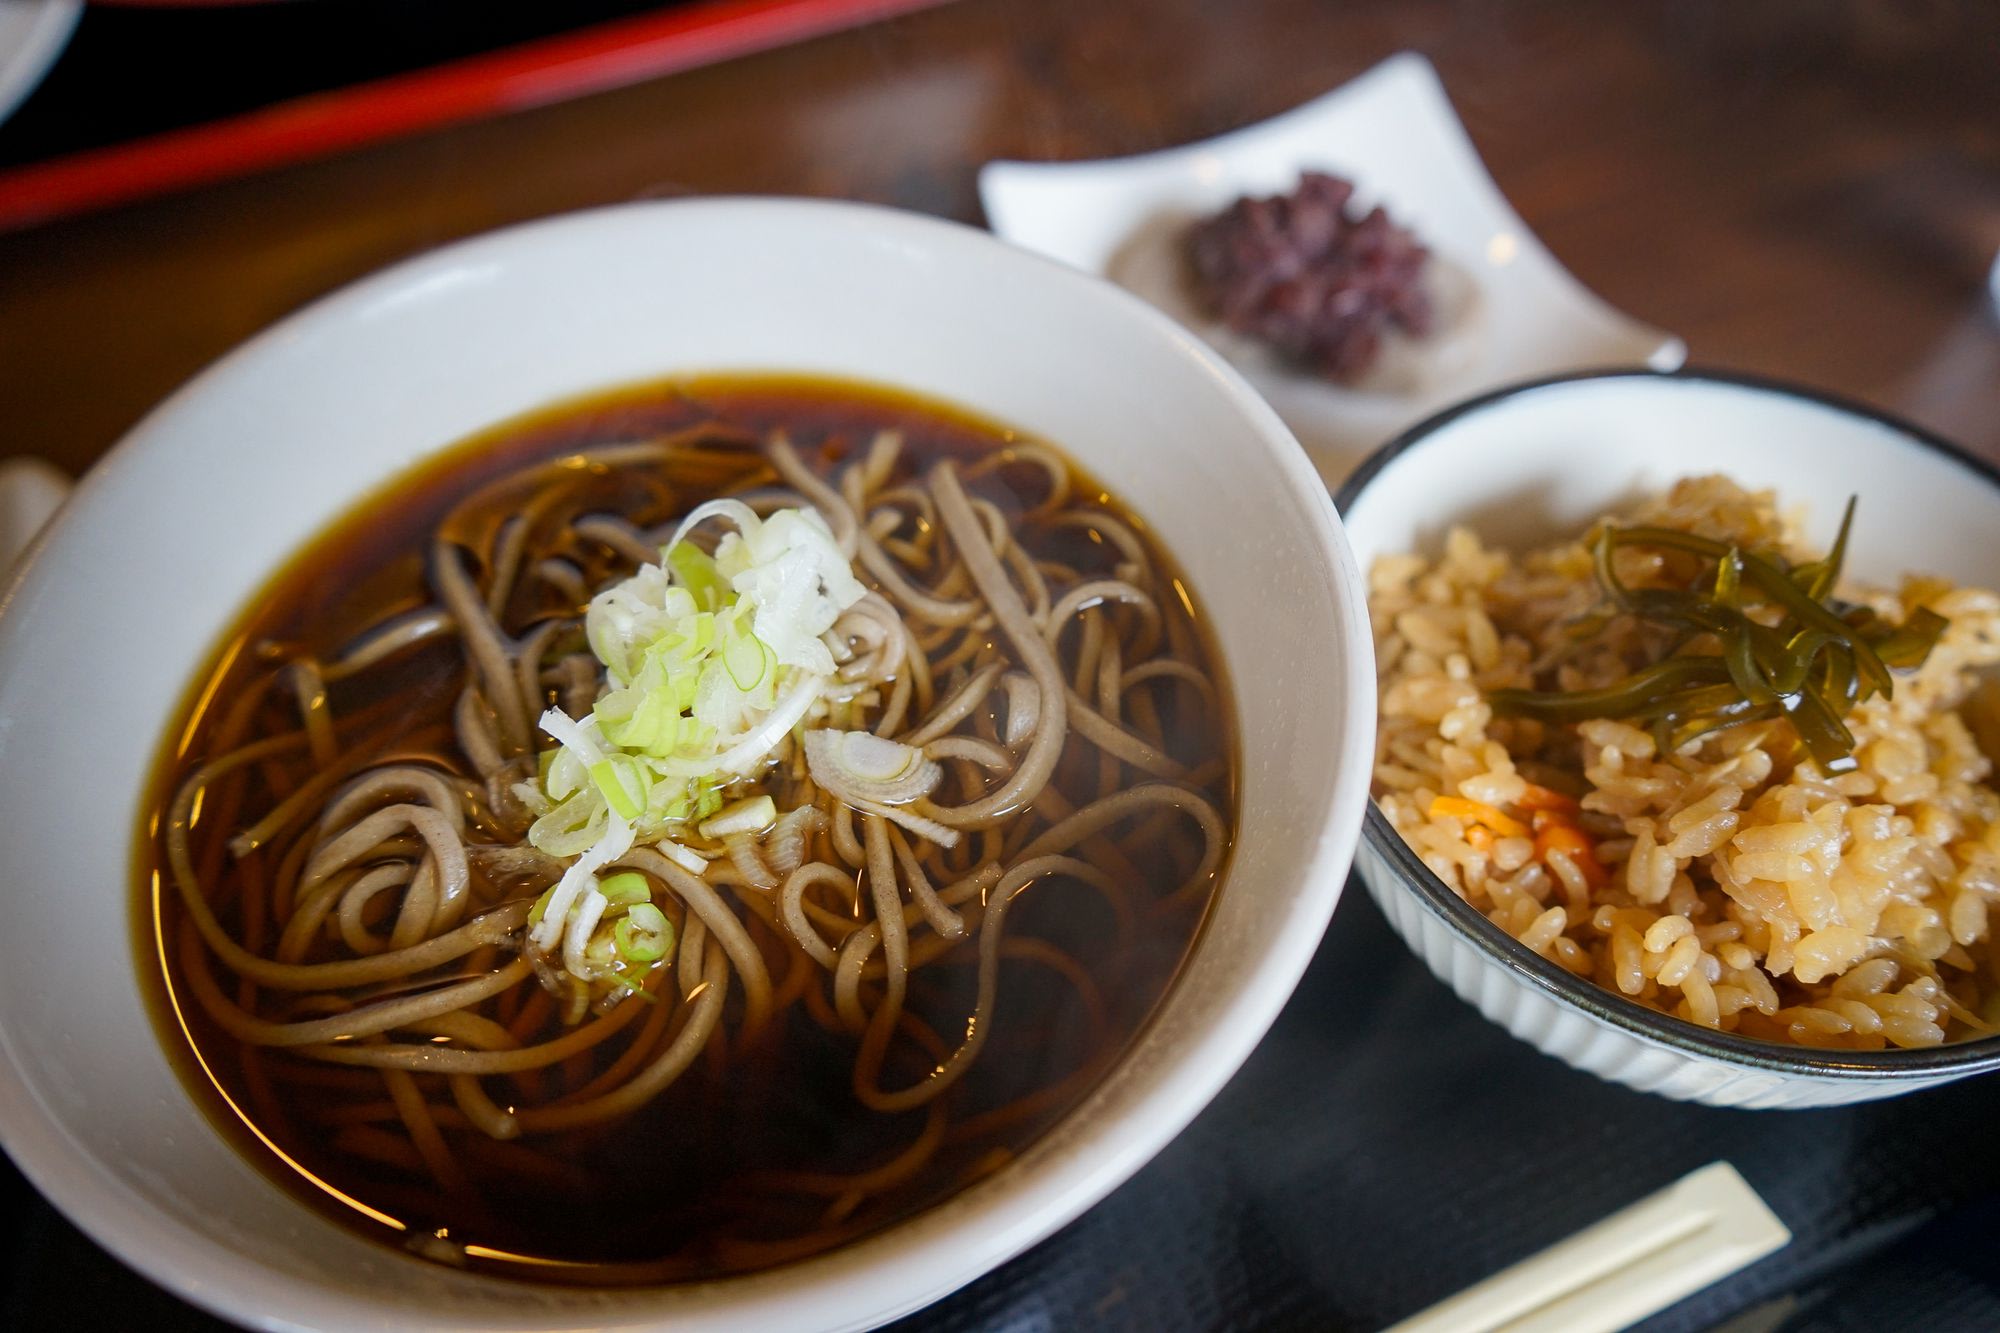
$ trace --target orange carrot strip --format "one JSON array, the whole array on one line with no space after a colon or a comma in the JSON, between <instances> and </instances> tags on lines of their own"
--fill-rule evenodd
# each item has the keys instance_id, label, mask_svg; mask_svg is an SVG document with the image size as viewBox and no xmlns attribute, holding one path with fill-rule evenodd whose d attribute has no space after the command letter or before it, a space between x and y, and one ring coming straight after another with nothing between
<instances>
[{"instance_id":1,"label":"orange carrot strip","mask_svg":"<svg viewBox=\"0 0 2000 1333\"><path fill-rule=\"evenodd\" d=\"M1601 887L1609 881L1609 872L1596 858L1594 845L1588 835L1576 828L1567 824L1551 823L1540 832L1535 841L1537 857L1546 863L1550 854L1559 853L1567 857L1592 887Z\"/></svg>"},{"instance_id":2,"label":"orange carrot strip","mask_svg":"<svg viewBox=\"0 0 2000 1333\"><path fill-rule=\"evenodd\" d=\"M1466 830L1466 841L1477 851L1490 854L1496 842L1496 835L1488 828L1476 824Z\"/></svg>"},{"instance_id":3,"label":"orange carrot strip","mask_svg":"<svg viewBox=\"0 0 2000 1333\"><path fill-rule=\"evenodd\" d=\"M1581 807L1576 799L1558 791L1533 783L1527 783L1522 796L1511 803L1525 811L1553 811L1565 813L1576 813Z\"/></svg>"},{"instance_id":4,"label":"orange carrot strip","mask_svg":"<svg viewBox=\"0 0 2000 1333\"><path fill-rule=\"evenodd\" d=\"M1439 796L1433 800L1427 812L1430 818L1451 817L1466 819L1485 826L1502 837L1525 837L1529 831L1525 825L1489 804L1459 797Z\"/></svg>"}]
</instances>

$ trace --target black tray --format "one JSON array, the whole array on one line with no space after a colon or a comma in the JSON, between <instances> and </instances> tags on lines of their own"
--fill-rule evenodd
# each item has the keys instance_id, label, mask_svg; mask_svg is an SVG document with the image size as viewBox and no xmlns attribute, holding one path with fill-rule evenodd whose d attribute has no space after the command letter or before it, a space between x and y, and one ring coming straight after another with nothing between
<instances>
[{"instance_id":1,"label":"black tray","mask_svg":"<svg viewBox=\"0 0 2000 1333\"><path fill-rule=\"evenodd\" d=\"M896 1327L903 1333L936 1330L1202 1329L1375 1329L1402 1318L1713 1160L1731 1160L1794 1232L1792 1245L1645 1323L1647 1333L1727 1327L1734 1333L1917 1329L1948 1333L2000 1330L2000 1079L1976 1079L1882 1103L1807 1112L1741 1112L1682 1105L1608 1085L1534 1052L1455 999L1396 939L1358 882L1351 884L1311 969L1268 1037L1209 1109L1152 1164L1082 1219L1002 1269ZM7 1168L0 1167L1 1329L42 1330L92 1325L167 1333L229 1327L157 1290L86 1240Z\"/></svg>"}]
</instances>

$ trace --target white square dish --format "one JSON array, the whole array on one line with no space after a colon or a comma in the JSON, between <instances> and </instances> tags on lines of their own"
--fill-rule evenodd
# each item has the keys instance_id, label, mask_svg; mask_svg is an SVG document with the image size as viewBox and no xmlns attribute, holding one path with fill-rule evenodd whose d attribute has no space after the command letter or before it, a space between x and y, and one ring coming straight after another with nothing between
<instances>
[{"instance_id":1,"label":"white square dish","mask_svg":"<svg viewBox=\"0 0 2000 1333\"><path fill-rule=\"evenodd\" d=\"M1680 338L1627 317L1581 285L1532 234L1487 173L1431 65L1421 55L1403 52L1340 88L1274 118L1207 141L1124 159L1069 163L991 162L979 173L980 196L993 231L1003 239L1119 282L1202 335L1242 370L1291 427L1330 483L1343 478L1368 451L1441 407L1502 384L1561 372L1614 367L1678 368L1687 352ZM1395 388L1345 388L1287 367L1202 315L1181 276L1178 240L1186 224L1244 195L1288 193L1306 168L1353 180L1357 206L1383 205L1396 223L1410 228L1462 290L1419 368Z\"/></svg>"}]
</instances>

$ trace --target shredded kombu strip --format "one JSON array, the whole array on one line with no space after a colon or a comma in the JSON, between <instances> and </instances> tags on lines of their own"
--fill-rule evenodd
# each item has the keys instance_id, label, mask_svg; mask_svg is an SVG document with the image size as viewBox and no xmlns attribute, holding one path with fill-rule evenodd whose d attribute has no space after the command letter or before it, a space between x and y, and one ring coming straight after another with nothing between
<instances>
[{"instance_id":1,"label":"shredded kombu strip","mask_svg":"<svg viewBox=\"0 0 2000 1333\"><path fill-rule=\"evenodd\" d=\"M1921 666L1948 623L1928 607L1913 611L1900 626L1832 595L1839 577L1855 507L1850 498L1832 551L1820 560L1792 566L1776 551L1757 551L1678 530L1645 526L1601 528L1592 544L1596 575L1612 614L1622 613L1676 636L1665 657L1610 686L1577 691L1494 690L1486 696L1496 713L1563 724L1605 717L1649 726L1663 755L1724 727L1782 717L1790 722L1808 754L1829 776L1854 769L1854 739L1843 719L1860 700L1894 691L1890 669ZM1698 556L1703 567L1685 587L1628 587L1617 575L1614 558L1620 549L1651 547Z\"/></svg>"}]
</instances>

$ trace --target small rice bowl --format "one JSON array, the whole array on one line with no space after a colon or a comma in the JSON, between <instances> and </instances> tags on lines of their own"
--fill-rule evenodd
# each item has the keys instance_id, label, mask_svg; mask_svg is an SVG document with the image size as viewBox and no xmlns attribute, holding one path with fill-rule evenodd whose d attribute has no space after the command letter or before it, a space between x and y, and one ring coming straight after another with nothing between
<instances>
[{"instance_id":1,"label":"small rice bowl","mask_svg":"<svg viewBox=\"0 0 2000 1333\"><path fill-rule=\"evenodd\" d=\"M2000 689L1980 671L2000 661L2000 595L1915 574L1891 591L1842 583L1838 595L1899 623L1924 606L1950 622L1921 667L1896 673L1893 696L1864 699L1845 718L1855 740L1855 769L1830 777L1804 756L1787 721L1739 723L1662 755L1651 730L1609 717L1562 725L1496 715L1485 693L1503 688L1586 689L1613 683L1660 648L1627 616L1580 635L1603 601L1586 536L1514 557L1458 527L1436 555L1380 556L1369 575L1381 699L1374 791L1385 816L1442 882L1526 948L1638 1004L1719 1030L1804 1046L1851 1049L1931 1046L2000 1030L2000 964L1991 942L1993 908L2000 899L2000 796L1989 783L2000 744ZM1680 529L1801 562L1819 558L1803 537L1805 516L1782 511L1773 492L1747 492L1721 476L1688 479L1605 520Z\"/></svg>"}]
</instances>

